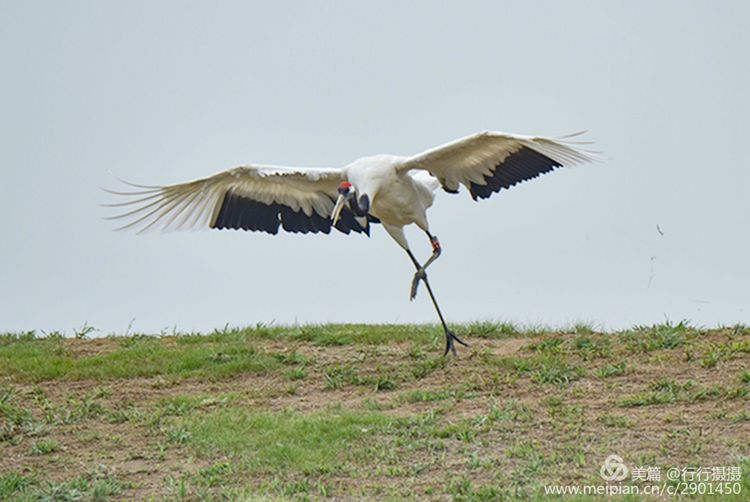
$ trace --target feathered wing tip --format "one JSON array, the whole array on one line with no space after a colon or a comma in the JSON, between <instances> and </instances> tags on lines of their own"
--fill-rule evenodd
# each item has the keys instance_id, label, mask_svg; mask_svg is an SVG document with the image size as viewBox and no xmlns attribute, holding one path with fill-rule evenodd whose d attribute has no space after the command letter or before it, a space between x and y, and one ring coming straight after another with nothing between
<instances>
[{"instance_id":1,"label":"feathered wing tip","mask_svg":"<svg viewBox=\"0 0 750 502\"><path fill-rule=\"evenodd\" d=\"M594 141L588 140L574 140L571 138L577 138L582 136L588 132L587 130L583 130L577 132L566 135L560 136L553 138L557 141L565 144L574 145L590 145L594 144Z\"/></svg>"},{"instance_id":2,"label":"feathered wing tip","mask_svg":"<svg viewBox=\"0 0 750 502\"><path fill-rule=\"evenodd\" d=\"M209 206L213 208L214 197L199 187L189 185L159 186L139 185L116 177L122 184L142 190L120 191L101 188L104 192L129 199L122 202L99 204L103 207L116 208L124 208L122 213L104 217L105 220L131 220L113 230L119 231L137 229L139 234L154 230L189 230L206 223Z\"/></svg>"},{"instance_id":3,"label":"feathered wing tip","mask_svg":"<svg viewBox=\"0 0 750 502\"><path fill-rule=\"evenodd\" d=\"M123 179L115 175L113 175L118 181L133 188L137 188L149 190L159 190L165 187L155 185L146 185L136 184Z\"/></svg>"},{"instance_id":4,"label":"feathered wing tip","mask_svg":"<svg viewBox=\"0 0 750 502\"><path fill-rule=\"evenodd\" d=\"M554 139L559 140L568 140L571 138L573 138L581 136L587 133L589 131L585 130L581 130L579 131L564 135L555 137ZM590 143L592 142L587 142Z\"/></svg>"},{"instance_id":5,"label":"feathered wing tip","mask_svg":"<svg viewBox=\"0 0 750 502\"><path fill-rule=\"evenodd\" d=\"M558 136L553 139L543 138L536 138L534 142L536 147L541 147L540 152L545 153L543 150L547 150L551 155L556 156L569 164L580 164L588 162L600 162L606 159L601 151L588 148L583 148L584 145L593 145L594 141L574 141L570 138L576 138L588 132L584 130L562 136Z\"/></svg>"}]
</instances>

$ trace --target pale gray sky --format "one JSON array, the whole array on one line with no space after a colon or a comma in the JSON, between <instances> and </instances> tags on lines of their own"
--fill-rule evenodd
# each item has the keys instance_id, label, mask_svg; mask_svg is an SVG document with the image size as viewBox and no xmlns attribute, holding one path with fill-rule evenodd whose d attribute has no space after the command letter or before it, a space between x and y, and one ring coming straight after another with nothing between
<instances>
[{"instance_id":1,"label":"pale gray sky","mask_svg":"<svg viewBox=\"0 0 750 502\"><path fill-rule=\"evenodd\" d=\"M0 330L71 329L86 322L105 331L124 331L134 317L134 330L200 329L265 322L435 322L427 295L407 301L413 266L400 248L376 225L371 238L341 235L277 235L223 231L138 235L114 232L98 204L110 200L98 186L117 186L110 173L144 184L167 184L199 177L243 163L340 166L360 156L377 153L410 154L483 129L556 136L584 129L610 159L604 163L561 170L475 204L466 193L456 196L440 193L428 217L446 252L430 270L434 287L449 321L492 319L557 325L588 320L606 329L685 318L702 325L750 322L748 255L748 164L745 153L750 84L748 2L625 1L507 2L55 2L0 1L0 148L2 176L0 180ZM426 259L430 247L420 232L409 233L417 256Z\"/></svg>"}]
</instances>

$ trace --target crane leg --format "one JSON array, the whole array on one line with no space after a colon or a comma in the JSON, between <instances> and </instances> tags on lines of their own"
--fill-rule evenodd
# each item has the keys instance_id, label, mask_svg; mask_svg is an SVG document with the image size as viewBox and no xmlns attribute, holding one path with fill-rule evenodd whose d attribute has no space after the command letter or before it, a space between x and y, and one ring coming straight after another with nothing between
<instances>
[{"instance_id":1,"label":"crane leg","mask_svg":"<svg viewBox=\"0 0 750 502\"><path fill-rule=\"evenodd\" d=\"M424 268L437 258L434 253L430 260L422 267L409 249L406 249L407 253L417 269L417 274L420 274L420 280L424 282L444 330L446 338L446 344L444 354L444 356L450 352L457 356L457 352L454 343L457 342L462 345L468 347L468 344L463 341L459 338L448 328L434 295L426 275ZM437 255L439 255L439 251L438 249Z\"/></svg>"},{"instance_id":2,"label":"crane leg","mask_svg":"<svg viewBox=\"0 0 750 502\"><path fill-rule=\"evenodd\" d=\"M426 279L426 269L431 264L441 255L441 247L438 238L432 235L428 232L426 232L430 240L433 250L433 252L429 259L421 266L415 260L415 265L418 269L413 278L410 293L410 300L414 300L417 294L417 291L420 281Z\"/></svg>"}]
</instances>

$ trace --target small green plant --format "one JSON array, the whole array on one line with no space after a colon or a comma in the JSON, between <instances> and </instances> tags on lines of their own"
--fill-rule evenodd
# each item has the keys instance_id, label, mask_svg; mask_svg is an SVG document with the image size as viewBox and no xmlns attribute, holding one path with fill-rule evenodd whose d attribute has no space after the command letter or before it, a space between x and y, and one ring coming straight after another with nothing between
<instances>
[{"instance_id":1,"label":"small green plant","mask_svg":"<svg viewBox=\"0 0 750 502\"><path fill-rule=\"evenodd\" d=\"M493 404L487 417L492 422L502 421L523 422L529 422L534 420L535 415L531 408L524 404L514 399L507 400L509 401L504 402L502 407Z\"/></svg>"},{"instance_id":2,"label":"small green plant","mask_svg":"<svg viewBox=\"0 0 750 502\"><path fill-rule=\"evenodd\" d=\"M54 452L59 449L59 444L56 440L52 439L45 439L34 442L32 449L32 453L39 455L46 455Z\"/></svg>"},{"instance_id":3,"label":"small green plant","mask_svg":"<svg viewBox=\"0 0 750 502\"><path fill-rule=\"evenodd\" d=\"M595 330L594 325L590 323L584 322L576 322L569 331L575 334L580 335L590 335L594 334Z\"/></svg>"},{"instance_id":4,"label":"small green plant","mask_svg":"<svg viewBox=\"0 0 750 502\"><path fill-rule=\"evenodd\" d=\"M611 414L607 413L598 417L597 420L598 421L607 427L614 428L628 428L632 427L632 422L627 416Z\"/></svg>"},{"instance_id":5,"label":"small green plant","mask_svg":"<svg viewBox=\"0 0 750 502\"><path fill-rule=\"evenodd\" d=\"M671 349L683 346L686 341L686 337L690 335L695 335L696 331L688 326L687 321L682 321L676 325L669 322L648 327L636 327L635 329L627 331L621 335L625 342L627 348L632 352L649 352L662 349Z\"/></svg>"},{"instance_id":6,"label":"small green plant","mask_svg":"<svg viewBox=\"0 0 750 502\"><path fill-rule=\"evenodd\" d=\"M286 372L285 376L288 380L292 381L304 379L307 375L307 373L304 366L298 366Z\"/></svg>"},{"instance_id":7,"label":"small green plant","mask_svg":"<svg viewBox=\"0 0 750 502\"><path fill-rule=\"evenodd\" d=\"M730 417L730 421L733 423L750 422L750 412L746 410L741 410L741 411L734 415Z\"/></svg>"},{"instance_id":8,"label":"small green plant","mask_svg":"<svg viewBox=\"0 0 750 502\"><path fill-rule=\"evenodd\" d=\"M74 338L79 339L85 339L88 335L97 329L85 322L81 328L74 330Z\"/></svg>"},{"instance_id":9,"label":"small green plant","mask_svg":"<svg viewBox=\"0 0 750 502\"><path fill-rule=\"evenodd\" d=\"M417 379L421 379L440 369L444 368L447 363L447 359L443 357L434 357L419 361L412 366L412 375Z\"/></svg>"},{"instance_id":10,"label":"small green plant","mask_svg":"<svg viewBox=\"0 0 750 502\"><path fill-rule=\"evenodd\" d=\"M29 478L15 472L8 472L0 474L0 500L9 500L15 493L23 490L31 484L31 480Z\"/></svg>"},{"instance_id":11,"label":"small green plant","mask_svg":"<svg viewBox=\"0 0 750 502\"><path fill-rule=\"evenodd\" d=\"M167 434L167 437L170 442L177 444L184 444L191 440L192 435L190 431L183 427L176 427L169 430Z\"/></svg>"},{"instance_id":12,"label":"small green plant","mask_svg":"<svg viewBox=\"0 0 750 502\"><path fill-rule=\"evenodd\" d=\"M678 397L678 393L681 387L668 380L660 380L652 386L652 390L624 397L619 401L619 405L623 407L633 407L646 406L670 403L677 401Z\"/></svg>"},{"instance_id":13,"label":"small green plant","mask_svg":"<svg viewBox=\"0 0 750 502\"><path fill-rule=\"evenodd\" d=\"M375 391L386 391L395 389L397 385L393 380L387 377L383 376L379 376L374 379L373 387Z\"/></svg>"},{"instance_id":14,"label":"small green plant","mask_svg":"<svg viewBox=\"0 0 750 502\"><path fill-rule=\"evenodd\" d=\"M52 501L68 501L89 500L98 502L108 500L121 492L124 486L113 474L108 472L103 468L98 468L90 472L62 482L52 481L47 481L39 484L29 491L29 500Z\"/></svg>"},{"instance_id":15,"label":"small green plant","mask_svg":"<svg viewBox=\"0 0 750 502\"><path fill-rule=\"evenodd\" d=\"M595 372L596 376L600 378L607 378L615 376L619 376L625 374L627 370L627 363L623 362L608 365L598 368Z\"/></svg>"},{"instance_id":16,"label":"small green plant","mask_svg":"<svg viewBox=\"0 0 750 502\"><path fill-rule=\"evenodd\" d=\"M272 354L273 358L284 365L305 366L310 363L310 359L306 356L295 351L289 352L278 352Z\"/></svg>"},{"instance_id":17,"label":"small green plant","mask_svg":"<svg viewBox=\"0 0 750 502\"><path fill-rule=\"evenodd\" d=\"M10 386L4 386L0 388L0 442L7 441L15 442L25 436L32 436L41 434L45 429L46 424L36 418L30 409L22 407L14 403L14 388Z\"/></svg>"},{"instance_id":18,"label":"small green plant","mask_svg":"<svg viewBox=\"0 0 750 502\"><path fill-rule=\"evenodd\" d=\"M460 389L430 390L424 390L418 389L401 394L398 398L400 402L412 403L438 401L452 398L461 399L466 396L466 392Z\"/></svg>"},{"instance_id":19,"label":"small green plant","mask_svg":"<svg viewBox=\"0 0 750 502\"><path fill-rule=\"evenodd\" d=\"M423 346L415 343L411 345L408 355L411 359L416 360L420 360L425 358L425 351Z\"/></svg>"},{"instance_id":20,"label":"small green plant","mask_svg":"<svg viewBox=\"0 0 750 502\"><path fill-rule=\"evenodd\" d=\"M355 383L358 377L354 368L350 366L338 365L334 365L325 369L324 376L325 374L325 387L332 390L341 388L345 385Z\"/></svg>"},{"instance_id":21,"label":"small green plant","mask_svg":"<svg viewBox=\"0 0 750 502\"><path fill-rule=\"evenodd\" d=\"M564 340L559 337L551 337L543 339L539 342L535 343L529 345L529 349L538 352L550 354L557 354L562 352Z\"/></svg>"},{"instance_id":22,"label":"small green plant","mask_svg":"<svg viewBox=\"0 0 750 502\"><path fill-rule=\"evenodd\" d=\"M538 383L543 383L561 385L565 385L579 379L584 374L584 370L577 366L571 364L560 358L553 357L549 358L544 358L539 361L537 367L532 373L532 380Z\"/></svg>"},{"instance_id":23,"label":"small green plant","mask_svg":"<svg viewBox=\"0 0 750 502\"><path fill-rule=\"evenodd\" d=\"M705 353L701 359L701 366L705 368L712 368L716 366L722 356L721 352L715 348Z\"/></svg>"},{"instance_id":24,"label":"small green plant","mask_svg":"<svg viewBox=\"0 0 750 502\"><path fill-rule=\"evenodd\" d=\"M469 336L475 336L485 338L509 338L522 335L522 331L512 323L502 323L486 321L472 322L467 326L466 331Z\"/></svg>"},{"instance_id":25,"label":"small green plant","mask_svg":"<svg viewBox=\"0 0 750 502\"><path fill-rule=\"evenodd\" d=\"M597 336L589 335L579 335L572 340L572 349L585 361L592 360L598 358L604 358L609 357L611 352L609 339L601 335Z\"/></svg>"},{"instance_id":26,"label":"small green plant","mask_svg":"<svg viewBox=\"0 0 750 502\"><path fill-rule=\"evenodd\" d=\"M226 483L228 476L232 474L233 470L232 464L226 461L216 462L199 470L197 474L197 479L199 483L210 487L222 485L222 484Z\"/></svg>"},{"instance_id":27,"label":"small green plant","mask_svg":"<svg viewBox=\"0 0 750 502\"><path fill-rule=\"evenodd\" d=\"M750 395L750 389L743 387L729 387L720 385L700 386L691 380L680 383L667 379L661 379L650 386L650 390L626 396L620 399L618 405L625 407L646 406L682 402L689 403L710 400L718 400L723 399L727 400L744 398Z\"/></svg>"}]
</instances>

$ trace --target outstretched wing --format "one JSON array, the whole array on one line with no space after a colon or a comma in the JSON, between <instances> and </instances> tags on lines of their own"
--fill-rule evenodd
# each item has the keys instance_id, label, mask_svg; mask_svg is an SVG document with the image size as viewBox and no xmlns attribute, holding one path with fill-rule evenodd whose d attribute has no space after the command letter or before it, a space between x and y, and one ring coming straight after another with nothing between
<instances>
[{"instance_id":1,"label":"outstretched wing","mask_svg":"<svg viewBox=\"0 0 750 502\"><path fill-rule=\"evenodd\" d=\"M481 132L426 151L408 159L401 165L400 171L419 169L427 171L438 179L445 190L451 193L458 193L459 183L468 188L473 199L487 198L493 193L548 172L564 165L573 165L595 160L594 154L576 146L588 143L571 141L571 137L556 139L511 134L499 132Z\"/></svg>"},{"instance_id":2,"label":"outstretched wing","mask_svg":"<svg viewBox=\"0 0 750 502\"><path fill-rule=\"evenodd\" d=\"M136 229L142 232L153 229L170 230L204 228L253 230L277 235L280 227L289 232L316 232L330 233L332 225L330 217L340 182L345 179L345 171L333 168L299 168L253 165L233 168L206 178L169 186L147 186L127 184L139 190L128 192L105 191L116 195L130 197L127 201L104 205L110 207L124 208L125 212L108 218L122 220L126 223L117 229ZM369 233L367 222L360 223L347 207L335 228L347 234L351 231Z\"/></svg>"}]
</instances>

